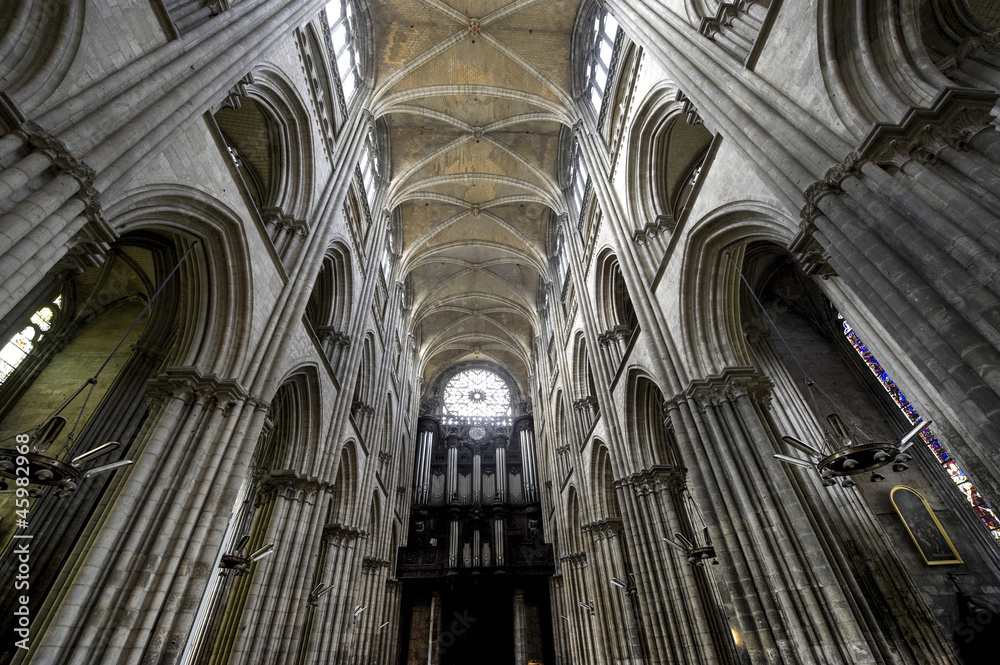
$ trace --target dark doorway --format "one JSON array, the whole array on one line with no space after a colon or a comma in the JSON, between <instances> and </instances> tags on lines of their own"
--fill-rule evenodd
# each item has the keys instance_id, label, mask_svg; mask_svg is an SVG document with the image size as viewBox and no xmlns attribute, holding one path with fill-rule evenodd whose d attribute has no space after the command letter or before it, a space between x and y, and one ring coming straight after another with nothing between
<instances>
[{"instance_id":1,"label":"dark doorway","mask_svg":"<svg viewBox=\"0 0 1000 665\"><path fill-rule=\"evenodd\" d=\"M442 665L512 665L514 661L513 597L511 589L498 585L463 585L444 594L441 633L439 640Z\"/></svg>"}]
</instances>

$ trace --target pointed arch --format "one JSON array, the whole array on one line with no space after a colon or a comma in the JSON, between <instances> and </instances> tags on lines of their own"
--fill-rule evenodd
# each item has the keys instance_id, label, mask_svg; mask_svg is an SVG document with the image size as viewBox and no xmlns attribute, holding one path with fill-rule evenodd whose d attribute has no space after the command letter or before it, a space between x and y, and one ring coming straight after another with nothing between
<instances>
[{"instance_id":1,"label":"pointed arch","mask_svg":"<svg viewBox=\"0 0 1000 665\"><path fill-rule=\"evenodd\" d=\"M108 207L107 214L117 232L121 234L143 231L171 239L178 257L197 242L191 253L181 266L175 279L182 289L181 304L172 323L180 333L167 353L164 365L195 366L204 374L214 373L220 376L239 376L248 356L250 345L258 331L245 323L253 320L252 276L250 271L253 264L239 214L217 199L199 190L179 185L147 186L130 192Z\"/></svg>"},{"instance_id":2,"label":"pointed arch","mask_svg":"<svg viewBox=\"0 0 1000 665\"><path fill-rule=\"evenodd\" d=\"M344 444L341 453L333 489L330 524L337 524L343 526L351 526L355 517L354 513L357 499L360 490L358 460L355 441L352 439Z\"/></svg>"},{"instance_id":3,"label":"pointed arch","mask_svg":"<svg viewBox=\"0 0 1000 665\"><path fill-rule=\"evenodd\" d=\"M642 371L633 368L628 375L626 396L627 440L636 460L643 469L658 465L664 465L676 468L681 466L677 447L671 423L666 419L663 411L664 399L661 391L654 381Z\"/></svg>"},{"instance_id":4,"label":"pointed arch","mask_svg":"<svg viewBox=\"0 0 1000 665\"><path fill-rule=\"evenodd\" d=\"M595 439L595 453L592 459L591 474L591 485L594 491L593 500L596 520L621 519L621 512L615 487L615 476L610 451L607 445L602 441Z\"/></svg>"}]
</instances>

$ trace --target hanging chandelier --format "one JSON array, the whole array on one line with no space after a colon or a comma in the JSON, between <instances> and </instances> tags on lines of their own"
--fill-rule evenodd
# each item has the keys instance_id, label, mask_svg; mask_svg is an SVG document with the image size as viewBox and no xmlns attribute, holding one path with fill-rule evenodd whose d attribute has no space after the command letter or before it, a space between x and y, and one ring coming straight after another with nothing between
<instances>
[{"instance_id":1,"label":"hanging chandelier","mask_svg":"<svg viewBox=\"0 0 1000 665\"><path fill-rule=\"evenodd\" d=\"M930 420L920 422L904 435L898 443L884 442L854 443L840 416L831 413L827 418L833 433L830 438L839 443L840 447L830 446L832 452L822 451L792 436L783 436L783 441L810 456L809 460L778 454L773 457L787 463L807 468L815 468L826 486L836 485L838 477L842 487L849 488L857 484L850 476L871 472L870 482L882 482L886 478L877 470L891 464L894 472L906 471L911 456L905 452L914 442L918 434L932 424Z\"/></svg>"}]
</instances>

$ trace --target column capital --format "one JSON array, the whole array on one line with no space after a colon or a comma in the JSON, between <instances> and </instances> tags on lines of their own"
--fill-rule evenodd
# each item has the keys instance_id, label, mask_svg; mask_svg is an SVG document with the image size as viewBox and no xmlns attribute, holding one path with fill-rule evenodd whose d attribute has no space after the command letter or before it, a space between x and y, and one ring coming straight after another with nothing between
<instances>
[{"instance_id":1,"label":"column capital","mask_svg":"<svg viewBox=\"0 0 1000 665\"><path fill-rule=\"evenodd\" d=\"M655 465L648 468L632 474L615 482L615 487L630 487L638 495L658 494L668 491L672 493L677 493L685 489L686 468L661 465Z\"/></svg>"},{"instance_id":2,"label":"column capital","mask_svg":"<svg viewBox=\"0 0 1000 665\"><path fill-rule=\"evenodd\" d=\"M748 396L767 408L770 403L774 382L754 368L750 367L725 368L721 374L709 376L704 379L691 381L685 391L667 402L690 399L703 404L717 404L724 401L731 401L743 396Z\"/></svg>"},{"instance_id":3,"label":"column capital","mask_svg":"<svg viewBox=\"0 0 1000 665\"><path fill-rule=\"evenodd\" d=\"M927 108L912 108L898 125L880 124L875 125L861 144L857 153L860 159L881 165L888 164L899 166L912 159L920 161L934 161L941 150L949 147L964 151L973 137L981 131L989 129L992 118L991 112L998 99L997 93L983 90L959 88L945 88Z\"/></svg>"},{"instance_id":4,"label":"column capital","mask_svg":"<svg viewBox=\"0 0 1000 665\"><path fill-rule=\"evenodd\" d=\"M623 530L623 520L619 517L609 517L582 525L582 530L591 534L595 540L603 540L615 538L622 534Z\"/></svg>"},{"instance_id":5,"label":"column capital","mask_svg":"<svg viewBox=\"0 0 1000 665\"><path fill-rule=\"evenodd\" d=\"M147 394L152 403L159 404L168 399L173 398L202 403L214 402L216 407L228 412L234 405L249 398L249 394L236 379L222 379L213 374L203 374L196 368L188 366L173 366L147 381Z\"/></svg>"}]
</instances>

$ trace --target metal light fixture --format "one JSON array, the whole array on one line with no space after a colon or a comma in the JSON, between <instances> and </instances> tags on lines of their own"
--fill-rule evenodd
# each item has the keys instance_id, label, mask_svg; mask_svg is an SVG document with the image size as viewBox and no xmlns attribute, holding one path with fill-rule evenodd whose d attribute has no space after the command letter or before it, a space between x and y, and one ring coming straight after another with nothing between
<instances>
[{"instance_id":1,"label":"metal light fixture","mask_svg":"<svg viewBox=\"0 0 1000 665\"><path fill-rule=\"evenodd\" d=\"M35 498L41 496L46 486L57 487L56 496L64 497L76 490L79 482L86 478L113 470L132 463L132 460L124 460L84 470L81 465L111 452L120 446L120 442L107 442L68 461L44 454L66 425L67 419L57 414L35 429L34 443L29 451L25 443L14 449L0 449L0 490L7 489L8 484L6 479L27 478L32 487L27 491L29 496ZM67 451L72 441L72 432L67 439ZM18 473L18 468L27 467L27 472ZM82 387L70 400L80 394Z\"/></svg>"},{"instance_id":2,"label":"metal light fixture","mask_svg":"<svg viewBox=\"0 0 1000 665\"><path fill-rule=\"evenodd\" d=\"M232 553L223 555L220 560L219 567L222 569L219 574L226 574L233 571L237 576L247 575L250 571L250 565L274 552L274 544L270 543L247 555L242 554L243 550L248 542L250 537L248 533L240 539Z\"/></svg>"},{"instance_id":3,"label":"metal light fixture","mask_svg":"<svg viewBox=\"0 0 1000 665\"><path fill-rule=\"evenodd\" d=\"M316 585L310 593L307 599L307 606L312 607L317 606L320 598L325 595L335 587L331 584L329 585L322 583Z\"/></svg>"},{"instance_id":4,"label":"metal light fixture","mask_svg":"<svg viewBox=\"0 0 1000 665\"><path fill-rule=\"evenodd\" d=\"M620 588L628 595L636 595L638 591L635 582L635 578L634 574L630 573L628 574L629 582L617 577L611 577L611 583L615 586Z\"/></svg>"},{"instance_id":5,"label":"metal light fixture","mask_svg":"<svg viewBox=\"0 0 1000 665\"><path fill-rule=\"evenodd\" d=\"M913 458L905 452L919 433L931 425L930 420L920 422L904 435L898 443L884 442L855 443L839 414L833 413L826 417L831 429L827 437L835 444L828 447L833 452L826 452L810 445L793 436L782 436L785 443L809 455L809 460L776 453L775 458L787 463L817 470L825 486L836 485L839 478L841 487L850 488L857 484L851 476L870 472L870 482L882 482L886 477L877 470L892 463L893 471L900 472L908 468L907 463ZM815 386L831 404L835 402L820 388L810 378L750 285L736 261L727 254L730 261L735 267L748 291L802 373L804 382L811 394Z\"/></svg>"},{"instance_id":6,"label":"metal light fixture","mask_svg":"<svg viewBox=\"0 0 1000 665\"><path fill-rule=\"evenodd\" d=\"M594 616L595 612L595 608L592 601L586 602L579 602L579 606L583 609L587 611L589 616Z\"/></svg>"},{"instance_id":7,"label":"metal light fixture","mask_svg":"<svg viewBox=\"0 0 1000 665\"><path fill-rule=\"evenodd\" d=\"M708 540L707 527L705 530L705 536L707 544L703 546L697 546L679 532L673 533L675 540L664 537L662 540L686 555L689 564L695 567L702 567L707 560L713 559L717 556L714 548Z\"/></svg>"},{"instance_id":8,"label":"metal light fixture","mask_svg":"<svg viewBox=\"0 0 1000 665\"><path fill-rule=\"evenodd\" d=\"M920 422L904 435L898 443L889 442L855 443L843 422L837 414L830 414L827 419L833 432L832 437L841 443L840 448L828 453L807 444L793 436L783 436L783 441L810 456L809 460L778 454L773 456L779 460L805 468L815 468L826 486L836 485L839 478L841 487L848 488L857 486L851 476L870 472L870 482L885 481L885 476L876 470L891 464L894 472L901 472L908 468L907 462L913 458L905 452L914 442L918 434L933 423L929 420Z\"/></svg>"}]
</instances>

